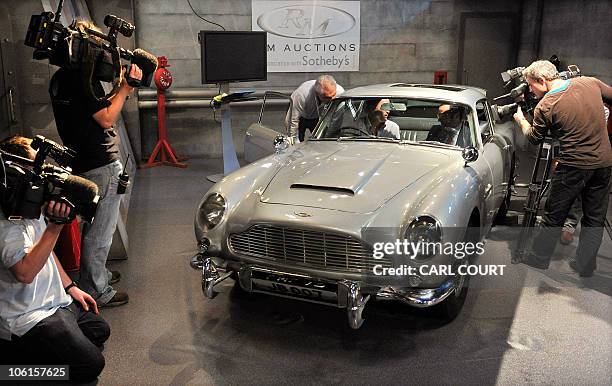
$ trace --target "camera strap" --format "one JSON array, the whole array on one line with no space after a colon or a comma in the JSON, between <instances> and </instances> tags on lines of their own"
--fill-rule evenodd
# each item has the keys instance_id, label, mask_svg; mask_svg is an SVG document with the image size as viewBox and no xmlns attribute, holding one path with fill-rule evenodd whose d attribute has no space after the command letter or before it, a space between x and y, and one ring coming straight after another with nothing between
<instances>
[{"instance_id":1,"label":"camera strap","mask_svg":"<svg viewBox=\"0 0 612 386\"><path fill-rule=\"evenodd\" d=\"M66 217L59 217L50 215L48 212L44 213L45 217L51 222L55 224L69 224L76 216L75 205L70 202L67 198L62 196L54 200L58 203L64 203L69 207L70 211L69 215Z\"/></svg>"}]
</instances>

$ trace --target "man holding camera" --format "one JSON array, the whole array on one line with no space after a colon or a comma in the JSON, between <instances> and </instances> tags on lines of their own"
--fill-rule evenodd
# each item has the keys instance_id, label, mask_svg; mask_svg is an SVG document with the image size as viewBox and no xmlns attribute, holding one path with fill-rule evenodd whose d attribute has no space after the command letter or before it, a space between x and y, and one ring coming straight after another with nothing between
<instances>
[{"instance_id":1,"label":"man holding camera","mask_svg":"<svg viewBox=\"0 0 612 386\"><path fill-rule=\"evenodd\" d=\"M74 172L96 183L99 187L100 199L93 224L84 224L83 231L79 285L93 296L101 307L119 306L128 302L129 298L126 292L116 292L109 283L118 281L120 276L118 272L110 272L106 267L106 262L118 220L121 196L117 193L119 176L123 168L119 158L119 137L113 126L119 117L125 101L134 90L127 80L127 76L137 80L142 80L142 70L136 65L132 64L123 74L119 87L113 95L105 96L100 80L87 78L83 69L71 70L60 68L52 77L49 90L58 132L64 144L76 151L76 157L72 166ZM96 29L91 23L79 22L89 29Z\"/></svg>"},{"instance_id":2,"label":"man holding camera","mask_svg":"<svg viewBox=\"0 0 612 386\"><path fill-rule=\"evenodd\" d=\"M533 125L527 121L519 107L513 117L524 133L534 145L542 142L548 131L560 142L559 164L552 177L549 196L546 202L540 231L531 253L523 259L523 263L536 268L547 269L565 219L576 197L581 196L583 213L581 232L575 258L570 261L570 267L585 278L591 276L596 267L596 256L602 239L604 223L608 205L608 195L611 178L612 155L603 112L603 102L610 103L612 99L612 88L597 79L589 77L580 77L564 80L560 78L555 66L550 61L536 61L523 70L523 74L532 92L541 98L534 111Z\"/></svg>"},{"instance_id":3,"label":"man holding camera","mask_svg":"<svg viewBox=\"0 0 612 386\"><path fill-rule=\"evenodd\" d=\"M48 225L41 219L10 219L0 210L0 234L3 241L0 250L0 363L59 365L69 365L70 380L85 381L95 380L106 364L100 348L110 335L109 325L98 315L97 304L91 296L77 287L65 272L52 251L63 225L50 221ZM11 154L34 160L36 152L29 146L31 140L21 137L13 137L0 145L1 149ZM42 209L44 215L55 219L69 218L70 210L66 203L50 201Z\"/></svg>"}]
</instances>

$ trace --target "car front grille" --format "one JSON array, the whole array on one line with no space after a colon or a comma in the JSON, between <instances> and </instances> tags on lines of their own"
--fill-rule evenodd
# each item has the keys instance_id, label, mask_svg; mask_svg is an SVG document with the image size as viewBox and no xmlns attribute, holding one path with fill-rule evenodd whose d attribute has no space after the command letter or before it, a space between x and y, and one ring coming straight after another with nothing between
<instances>
[{"instance_id":1,"label":"car front grille","mask_svg":"<svg viewBox=\"0 0 612 386\"><path fill-rule=\"evenodd\" d=\"M356 238L341 234L278 226L267 224L256 224L244 232L230 235L229 240L230 249L236 254L285 263L316 268L323 268L340 271L357 272L371 271L374 265L381 264L385 267L391 267L390 260L375 260L372 256L372 249Z\"/></svg>"}]
</instances>

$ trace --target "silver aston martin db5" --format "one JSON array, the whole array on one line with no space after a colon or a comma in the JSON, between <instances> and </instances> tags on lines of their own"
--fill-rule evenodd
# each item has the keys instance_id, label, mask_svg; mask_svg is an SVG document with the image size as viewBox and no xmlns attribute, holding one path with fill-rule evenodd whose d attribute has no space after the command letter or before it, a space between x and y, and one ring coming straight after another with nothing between
<instances>
[{"instance_id":1,"label":"silver aston martin db5","mask_svg":"<svg viewBox=\"0 0 612 386\"><path fill-rule=\"evenodd\" d=\"M239 290L262 293L345 308L351 328L359 328L363 322L362 311L368 301L395 300L416 307L435 307L450 320L459 313L467 293L467 278L452 271L422 274L422 270L404 270L402 275L388 273L399 267L396 252L381 256L374 254L377 242L397 245L399 241L438 243L443 242L482 241L497 217L503 217L508 207L514 168L514 132L510 124L495 123L484 89L465 86L408 84L390 84L359 87L346 92L330 102L314 130L305 142L299 143L257 122L248 129L245 156L255 158L270 154L226 176L204 195L195 215L195 230L199 251L191 260L191 266L201 271L203 292L208 299L216 296L215 285L228 278L234 279ZM444 253L422 253L401 260L403 267L421 267L425 265L447 265L453 267L470 264L470 258L459 259Z\"/></svg>"}]
</instances>

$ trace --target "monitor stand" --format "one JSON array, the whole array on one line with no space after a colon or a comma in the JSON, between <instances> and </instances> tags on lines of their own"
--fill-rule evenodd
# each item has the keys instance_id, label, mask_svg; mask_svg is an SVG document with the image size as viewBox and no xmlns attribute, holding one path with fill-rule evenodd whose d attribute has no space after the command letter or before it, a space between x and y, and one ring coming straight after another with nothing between
<instances>
[{"instance_id":1,"label":"monitor stand","mask_svg":"<svg viewBox=\"0 0 612 386\"><path fill-rule=\"evenodd\" d=\"M240 167L234 145L231 124L231 112L230 103L223 103L220 108L222 117L221 127L222 131L222 141L223 147L222 152L224 169L223 170L223 174L217 174L206 177L210 181L216 183L225 176L240 168ZM221 93L229 94L229 83L221 83L220 85Z\"/></svg>"}]
</instances>

